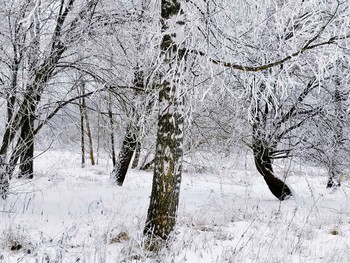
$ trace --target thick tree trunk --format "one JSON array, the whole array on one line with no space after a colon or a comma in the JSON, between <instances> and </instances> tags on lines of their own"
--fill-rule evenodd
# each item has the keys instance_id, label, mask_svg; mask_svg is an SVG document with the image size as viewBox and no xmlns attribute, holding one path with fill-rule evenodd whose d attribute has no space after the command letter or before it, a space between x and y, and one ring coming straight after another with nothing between
<instances>
[{"instance_id":1,"label":"thick tree trunk","mask_svg":"<svg viewBox=\"0 0 350 263\"><path fill-rule=\"evenodd\" d=\"M181 7L181 3L177 0L161 0L161 19L163 38L160 47L163 60L163 70L168 73L164 75L160 85L159 100L160 110L159 108L157 139L152 189L150 202L144 232L149 237L148 250L158 250L164 241L168 240L175 226L178 206L182 171L183 141L183 130L184 126L183 109L184 103L181 97L182 73L180 67L180 62L186 59L181 53L175 39L181 43L184 39L184 27L185 23Z\"/></svg>"},{"instance_id":2,"label":"thick tree trunk","mask_svg":"<svg viewBox=\"0 0 350 263\"><path fill-rule=\"evenodd\" d=\"M33 170L34 148L34 139L35 135L34 130L34 118L35 118L33 114L29 114L28 118L23 118L23 124L21 128L21 132L16 144L14 150L11 155L9 160L7 172L10 180L11 179L15 170L18 160L20 160L20 171L18 177L20 178L33 179L33 174L34 168Z\"/></svg>"},{"instance_id":3,"label":"thick tree trunk","mask_svg":"<svg viewBox=\"0 0 350 263\"><path fill-rule=\"evenodd\" d=\"M124 182L126 175L127 172L131 162L132 157L135 151L137 145L138 135L138 131L134 131L132 127L130 125L127 129L126 134L123 141L121 149L119 153L117 161L112 173L115 176L117 184L120 186L122 186Z\"/></svg>"},{"instance_id":4,"label":"thick tree trunk","mask_svg":"<svg viewBox=\"0 0 350 263\"><path fill-rule=\"evenodd\" d=\"M273 171L272 164L272 160L269 153L269 149L265 146L263 142L258 140L253 143L254 157L255 165L258 171L263 177L271 192L275 197L282 201L289 198L292 194L291 189L286 185L287 184L275 176Z\"/></svg>"},{"instance_id":5,"label":"thick tree trunk","mask_svg":"<svg viewBox=\"0 0 350 263\"><path fill-rule=\"evenodd\" d=\"M30 115L24 123L23 122L20 139L23 145L23 149L20 153L20 172L19 177L21 178L32 179L34 170L33 170L34 148L34 133L33 135L34 127L34 118L30 112Z\"/></svg>"},{"instance_id":6,"label":"thick tree trunk","mask_svg":"<svg viewBox=\"0 0 350 263\"><path fill-rule=\"evenodd\" d=\"M21 155L20 164L19 168L20 170L19 178L32 179L34 176L34 172L33 168L34 164L33 165L34 153L34 144L32 140L27 146L25 150Z\"/></svg>"},{"instance_id":7,"label":"thick tree trunk","mask_svg":"<svg viewBox=\"0 0 350 263\"><path fill-rule=\"evenodd\" d=\"M168 104L159 115L158 120L158 126L155 164L151 197L144 234L148 235L153 238L160 238L164 240L168 239L175 225L177 213L181 180L182 157L183 153L182 145L183 135L183 127L184 121L181 110L182 104L181 99L174 98L174 89L167 86L161 91L159 100L161 104Z\"/></svg>"}]
</instances>

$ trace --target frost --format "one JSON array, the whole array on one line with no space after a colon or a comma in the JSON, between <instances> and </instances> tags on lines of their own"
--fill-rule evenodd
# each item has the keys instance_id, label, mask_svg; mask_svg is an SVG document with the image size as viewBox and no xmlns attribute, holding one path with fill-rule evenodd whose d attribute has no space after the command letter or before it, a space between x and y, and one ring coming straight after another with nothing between
<instances>
[{"instance_id":1,"label":"frost","mask_svg":"<svg viewBox=\"0 0 350 263\"><path fill-rule=\"evenodd\" d=\"M347 252L350 242L346 237L350 234L350 230L347 226L349 206L348 198L345 191L326 192L324 188L324 170L303 164L302 169L309 178L299 174L300 164L294 163L287 168L294 173L288 179L293 185L293 193L295 198L281 204L269 193L262 178L257 178L255 172L251 172L255 163L241 152L226 158L222 153L218 156L207 153L199 153L192 156L197 162L210 163L213 170L209 173L186 173L182 179L181 198L175 231L177 237L172 240L167 251L157 256L161 262L181 262L185 257L192 262L203 262L203 254L208 262L244 262L248 260L262 262L268 258L278 262L293 262L302 258L303 262L314 263L316 258L328 259L337 258L341 262L348 262L350 258ZM37 169L42 172L42 176L33 181L31 185L17 184L18 195L11 195L1 208L5 211L0 214L3 254L9 262L17 261L18 255L25 261L39 261L45 257L53 259L60 256L62 261L73 262L80 258L93 262L97 257L109 262L130 257L130 251L135 250L146 259L146 252L136 247L144 241L142 233L152 180L152 174L131 170L129 176L134 179L129 181L127 187L117 188L109 182L108 173L104 170L109 160L101 160L101 166L81 168L79 164L79 155L71 152L48 151L37 159ZM126 232L131 239L112 245L105 243L111 234ZM16 254L9 249L16 242L24 247ZM163 231L167 231L166 226L156 225ZM154 206L158 205L155 199L151 201ZM59 158L61 162L51 165ZM180 180L175 186L180 189ZM222 167L228 168L223 173ZM35 189L42 189L39 194Z\"/></svg>"},{"instance_id":2,"label":"frost","mask_svg":"<svg viewBox=\"0 0 350 263\"><path fill-rule=\"evenodd\" d=\"M184 15L175 15L177 16L172 16L168 21L167 19L167 24L168 28L165 32L165 33L170 35L175 34L175 35L176 36L171 39L178 45L180 45L185 42L185 41L188 36L185 25L186 25L186 16Z\"/></svg>"}]
</instances>

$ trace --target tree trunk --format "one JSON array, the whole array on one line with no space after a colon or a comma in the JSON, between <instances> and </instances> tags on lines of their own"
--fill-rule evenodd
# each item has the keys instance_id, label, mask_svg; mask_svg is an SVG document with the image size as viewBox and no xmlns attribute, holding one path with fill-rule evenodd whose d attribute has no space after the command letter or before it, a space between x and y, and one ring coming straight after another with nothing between
<instances>
[{"instance_id":1,"label":"tree trunk","mask_svg":"<svg viewBox=\"0 0 350 263\"><path fill-rule=\"evenodd\" d=\"M126 174L131 162L133 156L135 152L135 156L132 166L133 168L136 163L137 167L140 151L140 141L139 143L140 127L137 123L138 119L139 121L139 116L136 110L132 109L132 114L137 121L134 122L136 127L134 128L132 127L133 123L129 124L126 133L119 155L114 167L115 167L113 171L119 186L123 186L122 185L125 179ZM144 89L144 74L137 66L134 73L134 78L133 82L135 86L141 89ZM113 122L112 116L110 116L111 126L113 126ZM113 133L112 138L113 140ZM111 115L111 109L110 111Z\"/></svg>"},{"instance_id":2,"label":"tree trunk","mask_svg":"<svg viewBox=\"0 0 350 263\"><path fill-rule=\"evenodd\" d=\"M292 194L291 190L285 183L275 176L273 171L272 164L272 160L270 156L270 150L265 146L264 142L260 141L261 140L256 140L253 145L253 148L255 165L258 171L263 177L271 192L275 197L282 201L289 198Z\"/></svg>"},{"instance_id":3,"label":"tree trunk","mask_svg":"<svg viewBox=\"0 0 350 263\"><path fill-rule=\"evenodd\" d=\"M117 161L112 173L115 176L117 184L120 186L122 186L126 176L131 160L136 148L138 137L138 131L134 131L132 127L130 125L127 129L126 134L123 141L121 149L119 153Z\"/></svg>"},{"instance_id":4,"label":"tree trunk","mask_svg":"<svg viewBox=\"0 0 350 263\"><path fill-rule=\"evenodd\" d=\"M345 100L343 95L339 89L341 82L338 76L334 76L335 80L334 79L335 85L335 89L333 97L333 101L335 108L335 118L332 122L334 123L334 145L332 148L330 160L328 164L328 172L329 176L327 184L327 188L335 188L341 186L340 177L341 172L340 165L340 159L342 158L340 155L340 148L344 145L343 124L344 114L345 110L343 108L342 101Z\"/></svg>"},{"instance_id":5,"label":"tree trunk","mask_svg":"<svg viewBox=\"0 0 350 263\"><path fill-rule=\"evenodd\" d=\"M112 162L114 168L116 165L116 160L115 147L114 130L114 124L112 108L111 96L109 94L109 100L110 100L109 104L108 113L110 124L111 133L110 134L111 146Z\"/></svg>"},{"instance_id":6,"label":"tree trunk","mask_svg":"<svg viewBox=\"0 0 350 263\"><path fill-rule=\"evenodd\" d=\"M98 110L97 121L97 138L96 155L96 165L100 164L99 163L100 147L100 140L101 126L100 124L101 120L100 122L101 115L99 111Z\"/></svg>"},{"instance_id":7,"label":"tree trunk","mask_svg":"<svg viewBox=\"0 0 350 263\"><path fill-rule=\"evenodd\" d=\"M84 127L84 109L82 101L82 99L81 98L79 106L80 114L80 123L81 141L81 165L83 169L85 166L85 148Z\"/></svg>"},{"instance_id":8,"label":"tree trunk","mask_svg":"<svg viewBox=\"0 0 350 263\"><path fill-rule=\"evenodd\" d=\"M149 250L158 250L164 241L168 240L175 226L178 206L182 171L183 141L183 130L184 124L183 111L184 103L181 97L182 73L179 64L180 61L185 59L184 54L181 54L178 46L175 42L176 36L185 38L185 34L177 35L179 32L183 32L183 28L185 24L180 2L176 0L161 0L161 19L163 38L160 47L163 60L164 71L168 73L164 75L160 85L159 100L160 110L159 108L157 139L156 145L155 162L151 196L144 233L149 238L147 244ZM173 28L169 29L169 24L175 24ZM185 40L177 39L181 42Z\"/></svg>"},{"instance_id":9,"label":"tree trunk","mask_svg":"<svg viewBox=\"0 0 350 263\"><path fill-rule=\"evenodd\" d=\"M21 178L32 179L33 177L33 170L34 148L34 136L33 132L34 128L34 118L30 112L30 115L24 123L23 122L20 139L22 143L24 145L23 149L20 153L20 172L19 177Z\"/></svg>"},{"instance_id":10,"label":"tree trunk","mask_svg":"<svg viewBox=\"0 0 350 263\"><path fill-rule=\"evenodd\" d=\"M8 195L9 189L9 181L8 170L8 166L5 161L6 159L7 158L3 155L0 155L0 194L3 199L6 199Z\"/></svg>"},{"instance_id":11,"label":"tree trunk","mask_svg":"<svg viewBox=\"0 0 350 263\"><path fill-rule=\"evenodd\" d=\"M34 147L34 143L32 140L27 146L25 150L21 155L20 164L19 168L20 170L19 178L32 179L33 179L34 173L33 175L34 169L33 171Z\"/></svg>"},{"instance_id":12,"label":"tree trunk","mask_svg":"<svg viewBox=\"0 0 350 263\"><path fill-rule=\"evenodd\" d=\"M91 131L90 125L88 117L87 109L85 101L85 98L82 98L83 107L84 111L85 122L86 126L86 132L88 137L89 149L89 153L91 164L91 165L95 165L94 153L93 148L93 143ZM85 89L83 89L83 94L81 95L84 95L85 91Z\"/></svg>"},{"instance_id":13,"label":"tree trunk","mask_svg":"<svg viewBox=\"0 0 350 263\"><path fill-rule=\"evenodd\" d=\"M182 105L181 99L175 99L174 91L175 87L166 86L160 93L159 101L170 106L159 113L156 151L152 190L150 204L144 233L153 238L160 238L164 240L168 239L175 225L178 205L181 179L182 158L183 152L182 146L183 134L183 127L184 121L182 113L180 109ZM169 83L164 84L169 86Z\"/></svg>"},{"instance_id":14,"label":"tree trunk","mask_svg":"<svg viewBox=\"0 0 350 263\"><path fill-rule=\"evenodd\" d=\"M131 168L133 169L137 167L139 162L141 151L141 143L139 142L137 142L135 151L134 158Z\"/></svg>"}]
</instances>

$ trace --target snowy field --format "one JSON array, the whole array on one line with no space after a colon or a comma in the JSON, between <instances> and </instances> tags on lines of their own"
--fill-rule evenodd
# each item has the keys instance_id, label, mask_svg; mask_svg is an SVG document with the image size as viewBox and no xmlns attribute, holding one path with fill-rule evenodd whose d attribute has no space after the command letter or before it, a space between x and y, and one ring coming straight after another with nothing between
<instances>
[{"instance_id":1,"label":"snowy field","mask_svg":"<svg viewBox=\"0 0 350 263\"><path fill-rule=\"evenodd\" d=\"M97 262L230 262L350 262L350 205L349 201L350 185L349 181L343 181L343 187L333 192L325 188L327 179L324 170L298 164L280 166L276 169L279 174L288 174L287 181L295 192L295 197L281 203L269 192L262 178L255 170L250 158L233 156L212 158L202 162L214 164L211 168L195 168L189 164L192 160L187 160L187 168L183 176L178 221L174 236L168 248L155 255L144 250L142 233L151 191L152 173L136 170L129 171L123 187L118 187L110 177L111 165L101 160L99 165L80 168L80 155L67 152L49 151L35 159L36 180L13 180L11 186L12 193L6 201L0 200L0 230L2 234L0 238L0 262L56 262Z\"/></svg>"}]
</instances>

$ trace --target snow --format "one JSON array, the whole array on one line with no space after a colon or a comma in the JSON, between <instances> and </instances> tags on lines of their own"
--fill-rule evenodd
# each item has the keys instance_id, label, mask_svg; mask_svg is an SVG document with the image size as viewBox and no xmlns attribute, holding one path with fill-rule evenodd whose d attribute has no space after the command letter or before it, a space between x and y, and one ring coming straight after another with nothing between
<instances>
[{"instance_id":1,"label":"snow","mask_svg":"<svg viewBox=\"0 0 350 263\"><path fill-rule=\"evenodd\" d=\"M35 159L35 179L31 180L12 179L11 184L11 194L6 201L0 201L0 230L3 234L0 238L0 262L202 262L350 262L350 204L349 200L350 184L345 180L342 187L336 190L326 189L326 173L316 167L294 164L288 167L287 181L293 189L294 196L289 200L280 202L272 196L263 180L254 169L253 162L246 156L233 156L212 158L213 167L199 172L192 171L190 167L186 167L181 185L180 202L175 233L168 248L155 255L143 249L143 230L151 191L152 173L130 169L123 187L118 187L110 176L112 164L102 158L99 165L81 168L79 155L66 151L55 151L51 150ZM282 175L284 171L283 163L275 169ZM21 248L17 250L13 249L16 244L21 244Z\"/></svg>"}]
</instances>

